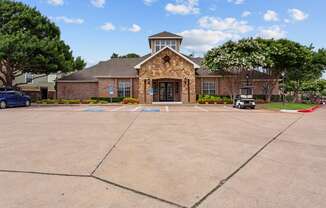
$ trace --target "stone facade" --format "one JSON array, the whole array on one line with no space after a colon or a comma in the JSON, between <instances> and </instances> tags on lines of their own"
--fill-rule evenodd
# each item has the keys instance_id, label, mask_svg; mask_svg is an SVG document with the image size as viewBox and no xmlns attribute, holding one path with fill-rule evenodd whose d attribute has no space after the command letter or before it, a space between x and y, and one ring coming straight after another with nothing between
<instances>
[{"instance_id":1,"label":"stone facade","mask_svg":"<svg viewBox=\"0 0 326 208\"><path fill-rule=\"evenodd\" d=\"M181 80L181 101L184 103L196 103L196 85L195 72L194 65L182 57L171 50L165 49L159 53L143 64L139 70L139 85L138 98L141 103L151 104L153 101L153 97L150 93L150 89L152 88L152 81L159 79L170 79ZM169 57L169 61L165 61L163 57Z\"/></svg>"}]
</instances>

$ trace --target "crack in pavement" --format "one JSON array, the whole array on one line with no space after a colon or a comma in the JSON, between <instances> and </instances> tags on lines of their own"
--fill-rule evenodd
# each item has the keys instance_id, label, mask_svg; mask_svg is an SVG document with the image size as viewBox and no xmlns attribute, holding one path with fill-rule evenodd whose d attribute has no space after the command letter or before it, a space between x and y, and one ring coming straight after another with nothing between
<instances>
[{"instance_id":1,"label":"crack in pavement","mask_svg":"<svg viewBox=\"0 0 326 208\"><path fill-rule=\"evenodd\" d=\"M76 174L72 174L56 173L46 172L32 171L28 171L12 170L0 169L0 172L5 173L14 173L29 174L44 175L53 176L57 176L74 177L90 177L90 175Z\"/></svg>"},{"instance_id":2,"label":"crack in pavement","mask_svg":"<svg viewBox=\"0 0 326 208\"><path fill-rule=\"evenodd\" d=\"M124 136L130 128L138 118L141 114L143 112L139 112L136 116L129 124L127 127L118 138L116 142L114 144L105 155L101 161L100 161L96 167L91 173L90 175L92 175L99 169L103 162L107 159L109 155L116 147L120 142Z\"/></svg>"},{"instance_id":3,"label":"crack in pavement","mask_svg":"<svg viewBox=\"0 0 326 208\"><path fill-rule=\"evenodd\" d=\"M304 117L304 115L301 115L300 117L296 119L292 122L284 129L271 139L264 145L255 153L245 162L238 168L233 172L226 178L220 181L220 183L193 205L191 208L197 208L203 202L211 195L216 191L218 190L234 176L241 170L249 163L254 159L265 149L272 143L276 140L284 133L296 123Z\"/></svg>"},{"instance_id":4,"label":"crack in pavement","mask_svg":"<svg viewBox=\"0 0 326 208\"><path fill-rule=\"evenodd\" d=\"M41 175L50 176L69 177L88 178L92 178L101 182L104 183L108 184L121 189L126 190L131 192L142 196L151 198L158 201L162 202L166 204L172 205L176 207L182 208L186 208L186 207L176 203L160 198L156 196L152 195L133 189L126 186L121 185L117 183L112 182L93 175L76 175L72 174L54 173L47 172L29 171L7 170L6 170L0 169L0 173L8 173L27 174Z\"/></svg>"},{"instance_id":5,"label":"crack in pavement","mask_svg":"<svg viewBox=\"0 0 326 208\"><path fill-rule=\"evenodd\" d=\"M180 208L188 208L184 206L164 199L160 198L156 196L145 193L131 188L118 184L105 179L99 178L101 177L93 176L94 175L90 176L95 179L109 184L120 188L123 189L136 193L140 195L148 197L154 199L158 200L158 201L166 203Z\"/></svg>"}]
</instances>

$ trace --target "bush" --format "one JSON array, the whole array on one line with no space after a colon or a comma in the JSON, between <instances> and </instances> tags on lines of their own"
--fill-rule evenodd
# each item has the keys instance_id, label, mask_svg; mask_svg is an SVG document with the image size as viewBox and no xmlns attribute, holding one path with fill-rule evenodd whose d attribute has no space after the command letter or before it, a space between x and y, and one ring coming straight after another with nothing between
<instances>
[{"instance_id":1,"label":"bush","mask_svg":"<svg viewBox=\"0 0 326 208\"><path fill-rule=\"evenodd\" d=\"M98 102L102 101L106 101L107 103L111 102L111 98L107 97L92 97L91 100L94 100ZM122 102L124 98L122 97L113 97L112 100L113 103L120 103Z\"/></svg>"},{"instance_id":2,"label":"bush","mask_svg":"<svg viewBox=\"0 0 326 208\"><path fill-rule=\"evenodd\" d=\"M129 97L125 98L124 98L122 102L124 103L122 104L139 104L139 103L138 99L133 98Z\"/></svg>"},{"instance_id":3,"label":"bush","mask_svg":"<svg viewBox=\"0 0 326 208\"><path fill-rule=\"evenodd\" d=\"M39 104L56 104L59 102L57 100L45 99L43 100L37 100L36 103Z\"/></svg>"},{"instance_id":4,"label":"bush","mask_svg":"<svg viewBox=\"0 0 326 208\"><path fill-rule=\"evenodd\" d=\"M211 95L200 95L198 98L198 103L201 104L231 104L233 103L231 99L228 97L222 97Z\"/></svg>"},{"instance_id":5,"label":"bush","mask_svg":"<svg viewBox=\"0 0 326 208\"><path fill-rule=\"evenodd\" d=\"M95 104L96 103L96 101L90 100L81 100L81 104ZM93 103L94 101L95 103Z\"/></svg>"},{"instance_id":6,"label":"bush","mask_svg":"<svg viewBox=\"0 0 326 208\"><path fill-rule=\"evenodd\" d=\"M255 100L256 104L265 104L268 102L266 100L262 99L257 99Z\"/></svg>"}]
</instances>

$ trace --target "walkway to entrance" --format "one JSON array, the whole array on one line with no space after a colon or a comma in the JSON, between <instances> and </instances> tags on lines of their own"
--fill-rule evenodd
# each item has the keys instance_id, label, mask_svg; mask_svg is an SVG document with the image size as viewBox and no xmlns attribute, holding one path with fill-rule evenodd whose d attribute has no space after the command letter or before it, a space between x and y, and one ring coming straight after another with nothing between
<instances>
[{"instance_id":1,"label":"walkway to entrance","mask_svg":"<svg viewBox=\"0 0 326 208\"><path fill-rule=\"evenodd\" d=\"M153 102L180 102L181 100L181 91L182 93L181 86L181 80L175 79L160 79L156 80L153 80Z\"/></svg>"}]
</instances>

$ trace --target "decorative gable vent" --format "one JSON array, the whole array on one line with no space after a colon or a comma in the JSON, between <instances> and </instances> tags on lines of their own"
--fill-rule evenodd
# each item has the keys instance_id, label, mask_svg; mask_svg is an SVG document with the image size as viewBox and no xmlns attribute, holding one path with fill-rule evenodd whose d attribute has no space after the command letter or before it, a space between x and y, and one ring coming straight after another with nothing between
<instances>
[{"instance_id":1,"label":"decorative gable vent","mask_svg":"<svg viewBox=\"0 0 326 208\"><path fill-rule=\"evenodd\" d=\"M170 63L171 58L169 58L171 57L167 55L162 58L164 62L165 63L163 64Z\"/></svg>"}]
</instances>

